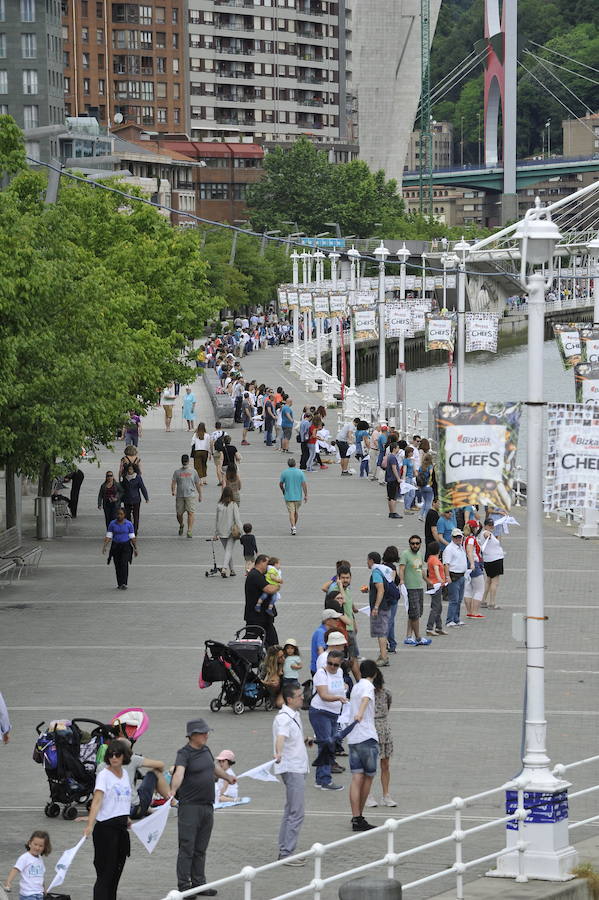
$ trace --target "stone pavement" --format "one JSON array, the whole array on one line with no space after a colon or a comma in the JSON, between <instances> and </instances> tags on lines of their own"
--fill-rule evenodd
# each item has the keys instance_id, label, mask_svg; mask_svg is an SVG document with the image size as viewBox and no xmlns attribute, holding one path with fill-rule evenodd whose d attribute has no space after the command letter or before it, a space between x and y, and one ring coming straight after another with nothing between
<instances>
[{"instance_id":1,"label":"stone pavement","mask_svg":"<svg viewBox=\"0 0 599 900\"><path fill-rule=\"evenodd\" d=\"M55 850L48 863L51 870L61 851L77 842L83 825L43 817L48 792L44 771L31 760L36 723L61 716L105 719L127 705L143 705L152 719L139 751L171 763L184 740L186 720L204 714L214 730L209 743L214 752L229 746L238 754L237 772L271 758L271 714L256 710L237 717L228 708L212 715L208 704L217 689L197 690L205 639L229 640L243 623L243 574L240 554L237 579L206 579L203 572L211 563L210 548L203 538L211 535L218 492L212 468L192 541L178 537L169 477L190 445L177 409L175 433L165 434L160 409L148 414L140 448L151 503L142 505L138 560L133 565L128 593L116 593L113 571L100 554L104 519L96 507L97 491L106 467L117 465L123 445L103 454L99 465L86 463L79 515L66 534L47 544L40 569L0 594L0 685L10 708L14 732L9 746L0 748L0 870L4 878L33 828L49 827ZM525 653L511 638L511 613L524 610L526 511L515 513L522 526L506 538L506 573L499 594L502 609L421 649L401 646L384 676L393 695L391 721L395 739L391 788L402 816L498 785L518 771ZM243 448L241 513L253 523L259 549L280 556L285 580L277 623L280 639L295 636L309 669L309 640L324 604L320 586L333 572L335 560L346 556L353 562L355 587L367 581L366 552L397 542L402 550L410 533L423 528L414 518L389 521L382 487L357 477L340 479L337 466L310 474L308 504L303 508L298 536L291 538L277 480L287 458L262 444L260 435L252 434L251 447ZM566 762L595 754L597 745L599 659L597 600L597 546L574 538L572 531L547 521L544 564L547 607L547 703L551 759ZM273 860L284 793L279 785L248 781L240 785L253 802L240 808L216 813L216 824L208 854L207 876L214 878ZM135 839L121 884L120 900L160 900L175 884L176 822L172 822L151 858ZM347 789L331 796L307 785L307 813L299 849L349 835L348 774L338 778ZM280 349L253 354L243 363L248 376L289 390L297 414L309 399L283 365ZM91 846L82 848L64 887L74 900L89 899L94 878ZM383 842L371 838L341 849L322 869L329 873L383 854ZM310 867L282 870L256 884L254 897L264 900L309 880ZM454 860L449 846L410 858L397 875L404 884ZM450 816L439 815L399 833L397 845L404 849L452 831ZM500 827L465 844L465 860L501 848L504 838ZM466 827L503 814L499 797L479 803L464 816ZM572 802L573 820L594 814L593 800ZM376 652L364 617L359 641L363 656ZM411 900L450 888L450 879L408 894ZM201 418L213 423L203 387L196 382ZM594 783L593 772L576 770L576 788ZM380 825L392 811L373 809L367 817ZM220 890L223 900L242 897L241 887ZM574 832L580 841L597 833L591 826ZM338 889L328 889L322 900L336 898ZM33 533L31 510L25 526Z\"/></svg>"}]
</instances>

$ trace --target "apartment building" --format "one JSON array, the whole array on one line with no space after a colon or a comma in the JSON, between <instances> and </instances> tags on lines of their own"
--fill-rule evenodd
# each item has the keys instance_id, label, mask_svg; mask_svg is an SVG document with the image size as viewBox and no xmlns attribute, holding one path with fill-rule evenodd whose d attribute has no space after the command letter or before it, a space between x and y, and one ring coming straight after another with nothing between
<instances>
[{"instance_id":1,"label":"apartment building","mask_svg":"<svg viewBox=\"0 0 599 900\"><path fill-rule=\"evenodd\" d=\"M61 19L61 8L59 0L0 0L0 114L10 114L19 126L28 131L62 123L64 118ZM26 149L29 156L38 159L48 159L50 155L58 156L58 146L55 137L46 137L42 135L29 136Z\"/></svg>"},{"instance_id":2,"label":"apartment building","mask_svg":"<svg viewBox=\"0 0 599 900\"><path fill-rule=\"evenodd\" d=\"M453 126L450 122L441 121L432 123L433 169L450 168L454 164L453 151ZM419 169L421 149L420 145L421 133L419 128L411 133L404 169L406 171L415 171Z\"/></svg>"},{"instance_id":3,"label":"apartment building","mask_svg":"<svg viewBox=\"0 0 599 900\"><path fill-rule=\"evenodd\" d=\"M161 132L185 130L186 39L185 0L138 3L115 3L108 0L62 0L64 51L64 98L67 115L96 117L103 126L126 121Z\"/></svg>"},{"instance_id":4,"label":"apartment building","mask_svg":"<svg viewBox=\"0 0 599 900\"><path fill-rule=\"evenodd\" d=\"M303 133L319 141L346 140L351 126L351 37L351 12L341 0L188 0L189 78L189 128L192 139L199 141L228 140L274 141L291 140Z\"/></svg>"}]
</instances>

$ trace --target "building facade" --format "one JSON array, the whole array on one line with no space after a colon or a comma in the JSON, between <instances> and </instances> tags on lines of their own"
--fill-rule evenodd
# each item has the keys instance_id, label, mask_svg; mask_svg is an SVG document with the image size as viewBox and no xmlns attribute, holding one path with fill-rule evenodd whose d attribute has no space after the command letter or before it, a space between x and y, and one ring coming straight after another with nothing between
<instances>
[{"instance_id":1,"label":"building facade","mask_svg":"<svg viewBox=\"0 0 599 900\"><path fill-rule=\"evenodd\" d=\"M454 165L453 145L453 125L449 122L432 122L433 164L433 169L448 168ZM415 171L419 169L420 161L420 146L421 134L420 130L416 130L411 133L404 169L408 171Z\"/></svg>"},{"instance_id":2,"label":"building facade","mask_svg":"<svg viewBox=\"0 0 599 900\"><path fill-rule=\"evenodd\" d=\"M63 123L65 111L64 102L61 15L60 0L0 0L0 114L10 114L20 127L29 131ZM30 157L47 159L50 155L58 156L57 143L54 137L46 137L42 135L28 135L26 151Z\"/></svg>"},{"instance_id":3,"label":"building facade","mask_svg":"<svg viewBox=\"0 0 599 900\"><path fill-rule=\"evenodd\" d=\"M317 140L346 140L351 127L348 121L347 96L351 82L351 12L341 0L194 0L189 0L188 21L189 35L189 129L192 139L197 141L228 140L274 141L291 140L304 133Z\"/></svg>"},{"instance_id":4,"label":"building facade","mask_svg":"<svg viewBox=\"0 0 599 900\"><path fill-rule=\"evenodd\" d=\"M115 3L108 0L62 0L64 49L64 100L68 116L94 116L103 125L126 122L161 132L185 131L186 49L185 0L139 3Z\"/></svg>"},{"instance_id":5,"label":"building facade","mask_svg":"<svg viewBox=\"0 0 599 900\"><path fill-rule=\"evenodd\" d=\"M588 114L582 119L570 119L562 121L563 147L563 157L579 157L590 159L599 155L599 113Z\"/></svg>"}]
</instances>

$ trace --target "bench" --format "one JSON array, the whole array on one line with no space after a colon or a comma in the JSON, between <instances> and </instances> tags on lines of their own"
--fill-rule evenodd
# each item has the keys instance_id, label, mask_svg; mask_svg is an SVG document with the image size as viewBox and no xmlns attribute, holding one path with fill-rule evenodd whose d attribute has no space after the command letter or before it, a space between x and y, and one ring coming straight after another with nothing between
<instances>
[{"instance_id":1,"label":"bench","mask_svg":"<svg viewBox=\"0 0 599 900\"><path fill-rule=\"evenodd\" d=\"M18 581L23 573L27 573L29 569L38 567L44 550L39 546L23 547L17 528L13 527L0 534L0 584L4 585L12 583L16 575Z\"/></svg>"}]
</instances>

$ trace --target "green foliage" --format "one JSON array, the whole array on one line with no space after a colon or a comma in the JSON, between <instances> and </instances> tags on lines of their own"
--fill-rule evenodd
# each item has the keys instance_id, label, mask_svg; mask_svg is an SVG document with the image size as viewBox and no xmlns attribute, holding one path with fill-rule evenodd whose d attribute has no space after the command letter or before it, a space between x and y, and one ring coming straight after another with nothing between
<instances>
[{"instance_id":1,"label":"green foliage","mask_svg":"<svg viewBox=\"0 0 599 900\"><path fill-rule=\"evenodd\" d=\"M22 170L26 167L25 148L23 134L16 124L13 118L7 115L0 115L0 178L7 175L13 175Z\"/></svg>"}]
</instances>

